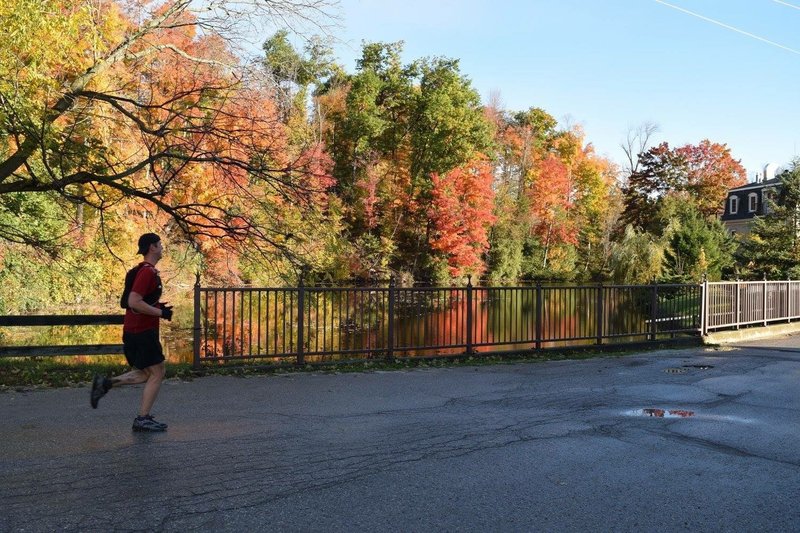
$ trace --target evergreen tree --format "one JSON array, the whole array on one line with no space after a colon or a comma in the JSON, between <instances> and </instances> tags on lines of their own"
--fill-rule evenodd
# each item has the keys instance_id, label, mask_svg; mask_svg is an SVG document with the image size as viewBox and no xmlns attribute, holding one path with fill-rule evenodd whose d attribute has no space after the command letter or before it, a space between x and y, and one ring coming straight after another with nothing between
<instances>
[{"instance_id":1,"label":"evergreen tree","mask_svg":"<svg viewBox=\"0 0 800 533\"><path fill-rule=\"evenodd\" d=\"M663 281L674 283L694 283L700 281L705 273L712 282L719 280L733 269L736 241L728 233L721 221L714 217L704 217L693 203L680 201L676 198L664 202L659 217L665 223L664 240L666 244Z\"/></svg>"},{"instance_id":2,"label":"evergreen tree","mask_svg":"<svg viewBox=\"0 0 800 533\"><path fill-rule=\"evenodd\" d=\"M795 160L789 169L780 174L780 188L775 201L767 201L767 214L755 218L750 235L744 240L739 261L745 275L754 279L760 279L766 276L768 279L800 278L800 240L797 235L800 228L800 214L797 210L800 206L800 160Z\"/></svg>"}]
</instances>

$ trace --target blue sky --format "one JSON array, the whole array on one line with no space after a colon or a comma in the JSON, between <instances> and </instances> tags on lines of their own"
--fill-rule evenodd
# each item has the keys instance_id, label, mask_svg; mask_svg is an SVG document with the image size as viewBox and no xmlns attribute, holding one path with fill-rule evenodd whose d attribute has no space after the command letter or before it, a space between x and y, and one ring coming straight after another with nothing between
<instances>
[{"instance_id":1,"label":"blue sky","mask_svg":"<svg viewBox=\"0 0 800 533\"><path fill-rule=\"evenodd\" d=\"M598 152L620 163L624 157L620 145L630 128L649 120L660 126L654 141L667 141L672 146L698 143L704 139L727 144L751 176L769 162L785 165L800 152L800 0L388 0L341 0L336 55L348 71L353 72L362 41L405 42L404 59L408 62L421 57L442 56L460 59L461 71L486 101L491 91L499 91L506 109L514 111L540 106L563 123L580 124Z\"/></svg>"}]
</instances>

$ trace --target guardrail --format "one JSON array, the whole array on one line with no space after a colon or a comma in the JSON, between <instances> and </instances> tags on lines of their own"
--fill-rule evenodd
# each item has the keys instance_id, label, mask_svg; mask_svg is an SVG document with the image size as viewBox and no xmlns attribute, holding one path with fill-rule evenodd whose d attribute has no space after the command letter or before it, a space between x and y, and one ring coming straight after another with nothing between
<instances>
[{"instance_id":1,"label":"guardrail","mask_svg":"<svg viewBox=\"0 0 800 533\"><path fill-rule=\"evenodd\" d=\"M716 282L706 283L704 305L705 309L704 334L711 330L727 328L739 328L747 325L760 324L765 326L770 323L794 320L800 318L800 281L788 281Z\"/></svg>"},{"instance_id":2,"label":"guardrail","mask_svg":"<svg viewBox=\"0 0 800 533\"><path fill-rule=\"evenodd\" d=\"M123 344L86 344L84 345L58 345L36 346L0 346L0 357L43 356L98 355L123 354ZM0 316L0 326L57 326L61 325L72 326L103 325L112 325L123 324L124 315L31 315L27 316Z\"/></svg>"},{"instance_id":3,"label":"guardrail","mask_svg":"<svg viewBox=\"0 0 800 533\"><path fill-rule=\"evenodd\" d=\"M361 359L519 351L592 344L664 339L680 334L707 333L714 330L800 319L800 281L708 282L697 285L542 285L503 287L472 286L471 282L463 287L396 287L393 282L379 287L344 287L230 288L201 287L198 280L194 288L193 363L246 359L281 359L299 364L351 357ZM33 315L29 316L0 316L0 327L122 325L124 315ZM84 344L80 345L0 346L0 357L123 354L123 344Z\"/></svg>"},{"instance_id":4,"label":"guardrail","mask_svg":"<svg viewBox=\"0 0 800 533\"><path fill-rule=\"evenodd\" d=\"M194 362L268 358L286 360L299 364L351 357L364 359L408 356L489 353L592 344L662 339L680 334L697 334L701 328L702 285L544 285L508 287L480 287L468 283L466 287L397 287L391 283L382 287L315 287L275 288L219 288L195 286Z\"/></svg>"}]
</instances>

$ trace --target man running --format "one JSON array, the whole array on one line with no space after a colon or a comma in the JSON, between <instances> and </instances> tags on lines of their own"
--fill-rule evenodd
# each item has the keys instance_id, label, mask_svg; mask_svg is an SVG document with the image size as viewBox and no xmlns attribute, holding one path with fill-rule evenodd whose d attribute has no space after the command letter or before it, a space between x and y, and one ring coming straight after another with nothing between
<instances>
[{"instance_id":1,"label":"man running","mask_svg":"<svg viewBox=\"0 0 800 533\"><path fill-rule=\"evenodd\" d=\"M162 284L155 266L163 256L163 246L159 236L153 233L145 233L138 239L138 253L143 255L143 261L126 275L126 285L121 304L126 310L123 328L124 353L127 361L134 369L119 376L108 378L98 375L94 376L90 397L91 406L97 409L98 402L113 386L122 385L145 384L142 395L138 416L134 419L132 429L136 431L166 431L167 425L154 419L150 411L157 397L165 372L163 349L159 339L159 319L172 320L172 307L159 302L162 292Z\"/></svg>"}]
</instances>

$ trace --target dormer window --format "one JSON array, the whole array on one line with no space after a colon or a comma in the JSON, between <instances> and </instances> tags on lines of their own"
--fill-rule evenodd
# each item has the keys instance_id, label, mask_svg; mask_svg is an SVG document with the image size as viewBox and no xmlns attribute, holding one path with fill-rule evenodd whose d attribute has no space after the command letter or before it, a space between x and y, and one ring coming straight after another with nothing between
<instances>
[{"instance_id":1,"label":"dormer window","mask_svg":"<svg viewBox=\"0 0 800 533\"><path fill-rule=\"evenodd\" d=\"M757 211L758 207L758 193L750 193L748 196L748 212L753 213Z\"/></svg>"},{"instance_id":2,"label":"dormer window","mask_svg":"<svg viewBox=\"0 0 800 533\"><path fill-rule=\"evenodd\" d=\"M738 210L738 206L739 200L738 196L733 195L729 197L729 208L728 210L730 215L737 214Z\"/></svg>"}]
</instances>

